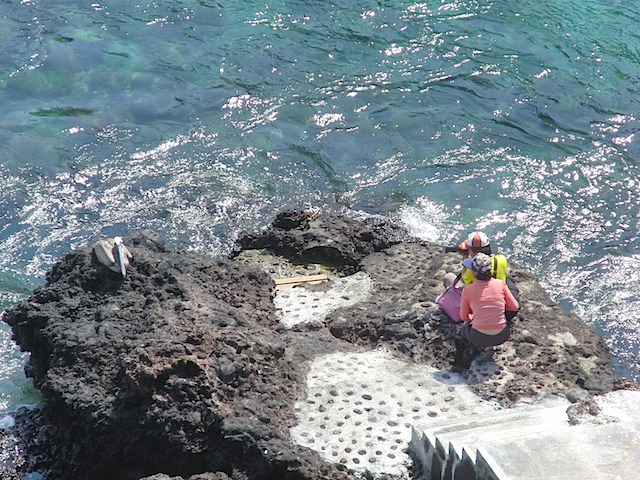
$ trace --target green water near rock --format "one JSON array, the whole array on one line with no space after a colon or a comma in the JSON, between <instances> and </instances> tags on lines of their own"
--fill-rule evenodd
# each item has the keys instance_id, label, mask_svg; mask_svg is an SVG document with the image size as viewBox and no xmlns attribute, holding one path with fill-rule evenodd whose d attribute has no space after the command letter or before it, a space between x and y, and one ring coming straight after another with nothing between
<instances>
[{"instance_id":1,"label":"green water near rock","mask_svg":"<svg viewBox=\"0 0 640 480\"><path fill-rule=\"evenodd\" d=\"M640 76L638 23L640 8L628 2L562 0L555 3L475 1L410 2L397 0L246 2L175 1L134 4L118 1L105 4L34 0L0 4L0 39L7 47L0 56L0 216L0 264L7 281L0 284L3 308L21 300L45 280L45 272L63 253L101 238L148 228L161 233L171 247L187 247L213 255L225 255L240 234L266 225L284 208L329 208L398 218L422 237L450 245L477 227L486 231L503 254L534 272L557 302L575 312L604 337L613 352L618 376L640 379L640 312L638 213L639 151L637 142ZM2 326L0 412L32 398L22 371L23 358Z\"/></svg>"}]
</instances>

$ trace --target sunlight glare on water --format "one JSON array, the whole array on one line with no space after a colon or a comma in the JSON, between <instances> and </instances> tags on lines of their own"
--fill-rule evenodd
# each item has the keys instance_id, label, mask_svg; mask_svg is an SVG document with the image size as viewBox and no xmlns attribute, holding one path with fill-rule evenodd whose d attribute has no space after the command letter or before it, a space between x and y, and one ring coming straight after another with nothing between
<instances>
[{"instance_id":1,"label":"sunlight glare on water","mask_svg":"<svg viewBox=\"0 0 640 480\"><path fill-rule=\"evenodd\" d=\"M448 245L458 243L471 229L484 229L502 254L535 273L553 298L601 332L617 357L617 373L640 379L637 277L640 145L637 141L640 81L640 40L635 36L640 12L634 3L582 0L495 2L444 0L436 2L350 1L174 2L134 4L119 0L106 4L34 0L0 3L0 40L11 47L0 56L0 155L1 271L15 280L2 291L22 297L44 281L45 272L62 254L102 237L150 229L162 234L170 247L185 247L215 256L226 254L242 233L264 227L282 209L344 210L399 219L418 237ZM21 374L10 345L4 344L11 367Z\"/></svg>"}]
</instances>

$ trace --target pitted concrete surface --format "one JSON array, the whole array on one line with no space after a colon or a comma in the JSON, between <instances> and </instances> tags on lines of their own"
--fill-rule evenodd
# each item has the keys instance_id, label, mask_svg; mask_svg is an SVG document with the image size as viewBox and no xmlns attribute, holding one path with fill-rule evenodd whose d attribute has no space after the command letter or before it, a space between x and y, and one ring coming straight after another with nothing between
<instances>
[{"instance_id":1,"label":"pitted concrete surface","mask_svg":"<svg viewBox=\"0 0 640 480\"><path fill-rule=\"evenodd\" d=\"M370 295L373 288L373 283L370 277L364 272L359 272L353 275L329 281L328 289L318 288L309 288L302 286L297 287L277 293L274 302L280 322L290 328L295 325L305 323L322 322L328 314L339 308L353 305L359 302L366 301Z\"/></svg>"},{"instance_id":2,"label":"pitted concrete surface","mask_svg":"<svg viewBox=\"0 0 640 480\"><path fill-rule=\"evenodd\" d=\"M291 431L293 441L317 451L329 461L343 464L356 471L395 475L408 478L409 457L405 451L411 439L411 427L426 429L430 423L459 418L472 414L492 413L502 408L496 403L483 400L471 391L459 375L442 372L432 367L403 362L381 349L364 353L347 354L337 353L318 358L312 364L307 379L307 398L296 403L297 424Z\"/></svg>"}]
</instances>

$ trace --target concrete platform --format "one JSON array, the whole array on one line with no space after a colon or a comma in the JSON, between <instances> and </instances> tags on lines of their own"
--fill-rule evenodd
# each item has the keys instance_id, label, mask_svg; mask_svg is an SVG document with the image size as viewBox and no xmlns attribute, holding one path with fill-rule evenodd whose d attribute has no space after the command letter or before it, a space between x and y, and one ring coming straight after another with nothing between
<instances>
[{"instance_id":1,"label":"concrete platform","mask_svg":"<svg viewBox=\"0 0 640 480\"><path fill-rule=\"evenodd\" d=\"M517 439L483 442L478 445L482 450L484 458L494 467L494 471L500 480L531 480L535 479L562 480L631 480L640 478L640 422L599 425L576 426L566 430L532 435L525 431Z\"/></svg>"}]
</instances>

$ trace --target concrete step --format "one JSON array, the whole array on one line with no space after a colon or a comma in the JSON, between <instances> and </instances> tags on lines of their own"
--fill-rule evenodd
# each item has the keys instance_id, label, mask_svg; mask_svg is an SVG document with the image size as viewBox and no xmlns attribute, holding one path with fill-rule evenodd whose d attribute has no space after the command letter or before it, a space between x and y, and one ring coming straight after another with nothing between
<instances>
[{"instance_id":1,"label":"concrete step","mask_svg":"<svg viewBox=\"0 0 640 480\"><path fill-rule=\"evenodd\" d=\"M485 412L424 426L422 436L414 432L410 447L422 469L421 479L473 478L482 480L638 480L640 474L640 391L615 391L596 399L600 410L597 417L583 417L584 424L569 425L566 411L568 403L559 402L522 408ZM471 476L456 472L474 471Z\"/></svg>"},{"instance_id":2,"label":"concrete step","mask_svg":"<svg viewBox=\"0 0 640 480\"><path fill-rule=\"evenodd\" d=\"M457 441L467 444L471 447L481 440L486 441L515 438L568 428L567 403L558 406L535 409L514 409L497 411L490 414L473 415L440 425L431 425L423 430L428 433L439 438L443 443Z\"/></svg>"}]
</instances>

